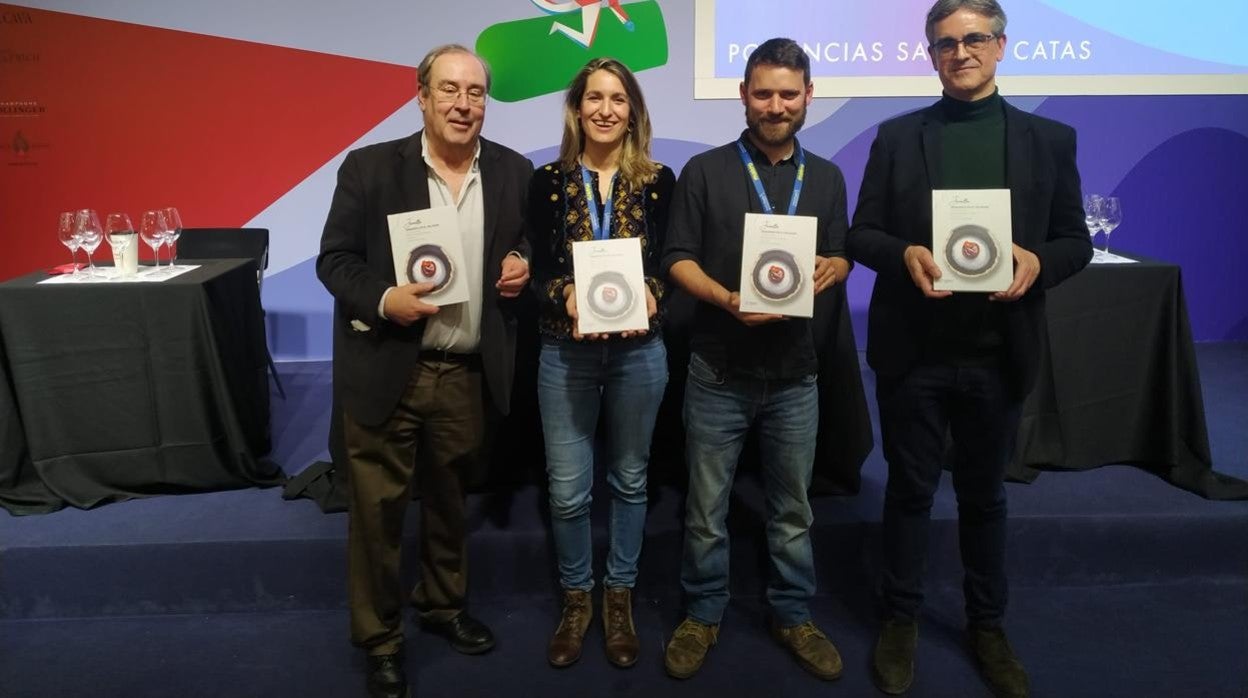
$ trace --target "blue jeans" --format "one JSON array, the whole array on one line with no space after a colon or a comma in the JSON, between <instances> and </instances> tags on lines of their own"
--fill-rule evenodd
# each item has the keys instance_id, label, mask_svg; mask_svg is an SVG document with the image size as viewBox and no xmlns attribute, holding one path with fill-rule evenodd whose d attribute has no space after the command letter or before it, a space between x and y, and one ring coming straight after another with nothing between
<instances>
[{"instance_id":1,"label":"blue jeans","mask_svg":"<svg viewBox=\"0 0 1248 698\"><path fill-rule=\"evenodd\" d=\"M718 624L728 603L729 543L726 524L729 497L739 456L750 427L757 426L766 502L766 538L771 562L766 597L778 622L786 628L810 620L808 604L817 587L809 529L814 519L806 492L811 482L818 418L818 395L815 375L783 381L758 380L724 375L695 354L690 358L684 405L689 482L681 579L687 602L687 615L704 624Z\"/></svg>"},{"instance_id":2,"label":"blue jeans","mask_svg":"<svg viewBox=\"0 0 1248 698\"><path fill-rule=\"evenodd\" d=\"M609 587L634 587L643 537L647 498L647 470L653 429L668 377L666 351L661 337L643 341L543 341L538 377L538 393L545 443L552 524L561 586L565 589L590 590L593 586L590 510L596 433L601 411L605 430L602 451L607 467L607 481L612 494L609 529L610 541L604 584Z\"/></svg>"}]
</instances>

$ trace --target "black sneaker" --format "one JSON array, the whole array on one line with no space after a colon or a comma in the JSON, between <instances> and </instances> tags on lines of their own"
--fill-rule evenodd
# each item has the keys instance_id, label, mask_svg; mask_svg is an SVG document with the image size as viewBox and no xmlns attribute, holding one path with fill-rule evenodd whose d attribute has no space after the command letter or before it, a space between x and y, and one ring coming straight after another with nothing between
<instances>
[{"instance_id":1,"label":"black sneaker","mask_svg":"<svg viewBox=\"0 0 1248 698\"><path fill-rule=\"evenodd\" d=\"M1026 672L1021 662L1014 653L1001 627L969 626L968 633L970 650L983 677L998 698L1027 698L1029 694L1029 684Z\"/></svg>"},{"instance_id":2,"label":"black sneaker","mask_svg":"<svg viewBox=\"0 0 1248 698\"><path fill-rule=\"evenodd\" d=\"M879 690L890 695L898 695L907 691L913 683L918 630L916 621L899 619L889 619L883 624L873 652L872 663L872 680Z\"/></svg>"}]
</instances>

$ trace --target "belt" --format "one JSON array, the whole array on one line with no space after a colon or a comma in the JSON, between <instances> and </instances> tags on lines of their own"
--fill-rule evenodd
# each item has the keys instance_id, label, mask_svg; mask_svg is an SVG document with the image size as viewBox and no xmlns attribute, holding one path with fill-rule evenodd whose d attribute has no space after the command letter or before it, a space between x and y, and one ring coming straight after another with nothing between
<instances>
[{"instance_id":1,"label":"belt","mask_svg":"<svg viewBox=\"0 0 1248 698\"><path fill-rule=\"evenodd\" d=\"M479 361L480 357L479 354L474 354L458 353L444 350L432 349L422 349L419 353L419 359L423 361L433 361L445 363L470 364Z\"/></svg>"}]
</instances>

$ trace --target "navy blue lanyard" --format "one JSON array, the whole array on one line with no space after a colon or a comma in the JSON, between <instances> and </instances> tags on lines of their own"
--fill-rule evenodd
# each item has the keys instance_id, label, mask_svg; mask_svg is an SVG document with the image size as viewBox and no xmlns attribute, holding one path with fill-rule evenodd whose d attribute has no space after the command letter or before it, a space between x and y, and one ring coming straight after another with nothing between
<instances>
[{"instance_id":1,"label":"navy blue lanyard","mask_svg":"<svg viewBox=\"0 0 1248 698\"><path fill-rule=\"evenodd\" d=\"M760 177L754 164L742 141L738 140L736 144L743 163L749 175L761 204L764 213L772 214L774 209L762 185ZM797 173L795 179L788 209L788 215L795 215L804 179L805 160L804 151L795 141L797 161Z\"/></svg>"},{"instance_id":2,"label":"navy blue lanyard","mask_svg":"<svg viewBox=\"0 0 1248 698\"><path fill-rule=\"evenodd\" d=\"M618 170L612 177L611 184L606 198L600 220L590 170L582 164L581 169L592 232L596 240L604 240L610 237L613 203L613 195L615 182L618 175Z\"/></svg>"}]
</instances>

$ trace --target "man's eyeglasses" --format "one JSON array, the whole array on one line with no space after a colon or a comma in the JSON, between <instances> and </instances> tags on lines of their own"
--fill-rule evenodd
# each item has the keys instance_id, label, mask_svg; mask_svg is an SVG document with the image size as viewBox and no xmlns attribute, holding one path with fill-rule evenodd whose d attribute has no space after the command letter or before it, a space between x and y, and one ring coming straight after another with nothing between
<instances>
[{"instance_id":1,"label":"man's eyeglasses","mask_svg":"<svg viewBox=\"0 0 1248 698\"><path fill-rule=\"evenodd\" d=\"M936 41L928 47L930 52L944 56L950 56L955 54L959 44L964 45L969 52L976 52L984 49L997 37L995 34L971 33L958 40L947 36Z\"/></svg>"},{"instance_id":2,"label":"man's eyeglasses","mask_svg":"<svg viewBox=\"0 0 1248 698\"><path fill-rule=\"evenodd\" d=\"M437 102L444 103L457 103L462 95L466 98L468 103L473 106L482 106L486 99L486 91L479 87L471 87L462 89L453 84L445 83L432 90L432 94Z\"/></svg>"}]
</instances>

